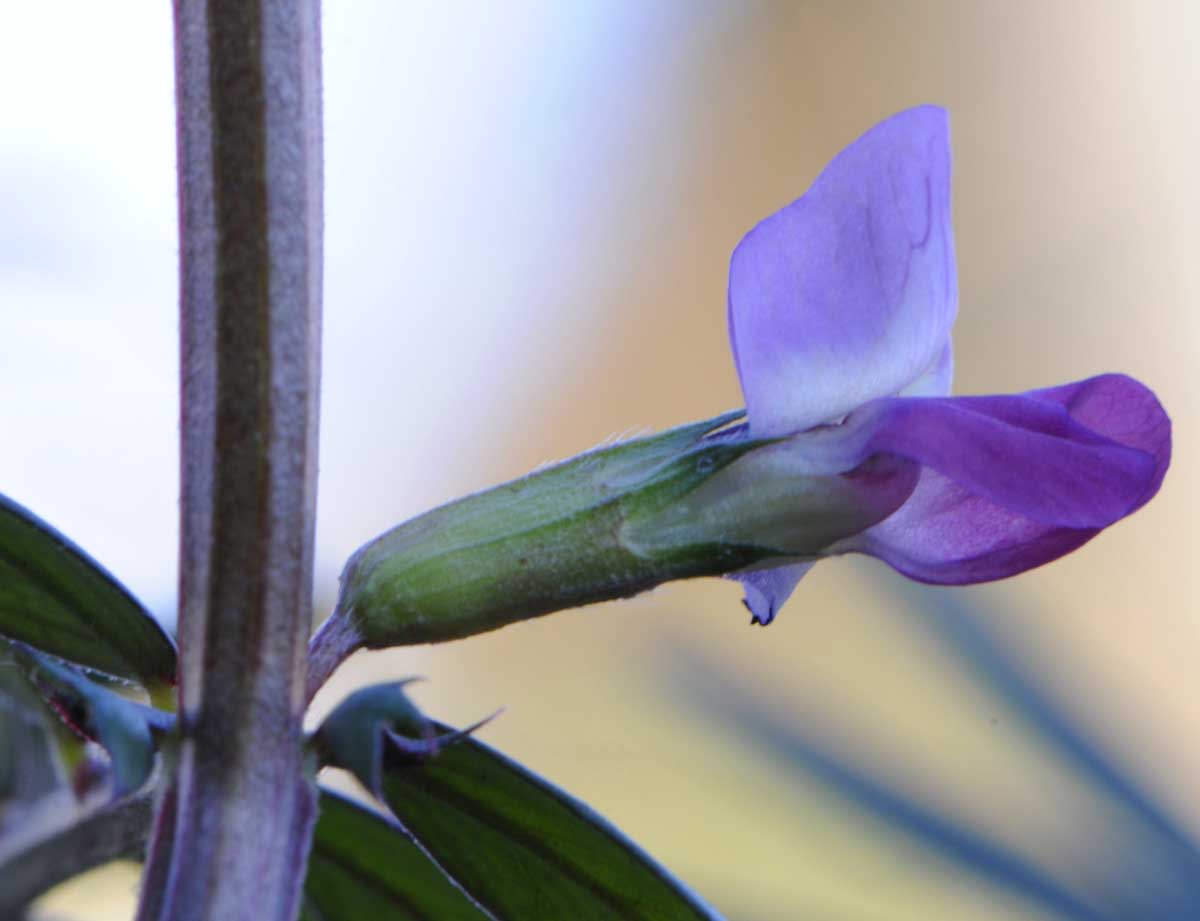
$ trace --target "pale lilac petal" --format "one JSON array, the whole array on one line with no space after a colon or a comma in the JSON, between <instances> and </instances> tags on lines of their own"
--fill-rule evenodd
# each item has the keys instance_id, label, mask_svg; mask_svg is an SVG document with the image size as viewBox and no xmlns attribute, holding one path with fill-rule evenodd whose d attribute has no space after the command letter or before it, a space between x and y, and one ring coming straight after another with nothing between
<instances>
[{"instance_id":1,"label":"pale lilac petal","mask_svg":"<svg viewBox=\"0 0 1200 921\"><path fill-rule=\"evenodd\" d=\"M833 547L833 552L858 551L878 557L911 578L931 583L964 584L1003 578L1040 565L1076 549L1107 526L1138 508L1157 492L1170 460L1170 421L1152 392L1136 381L1120 375L1110 375L1017 396L880 401L881 406L868 407L870 435L863 440L863 451L886 450L925 465L916 490L900 510L879 524Z\"/></svg>"},{"instance_id":2,"label":"pale lilac petal","mask_svg":"<svg viewBox=\"0 0 1200 921\"><path fill-rule=\"evenodd\" d=\"M954 365L952 343L948 338L944 349L931 366L919 377L900 391L900 396L947 396L951 394Z\"/></svg>"},{"instance_id":3,"label":"pale lilac petal","mask_svg":"<svg viewBox=\"0 0 1200 921\"><path fill-rule=\"evenodd\" d=\"M801 579L816 562L803 562L785 566L739 573L728 577L742 583L745 593L744 604L752 616L752 624L766 625L771 623L779 609L790 596Z\"/></svg>"},{"instance_id":4,"label":"pale lilac petal","mask_svg":"<svg viewBox=\"0 0 1200 921\"><path fill-rule=\"evenodd\" d=\"M873 398L897 394L934 369L946 350L957 306L957 284L950 214L950 159L947 114L937 107L922 107L905 111L881 123L843 151L826 168L803 197L753 228L732 254L729 288L729 323L732 346L746 402L751 430L755 435L785 435L837 420Z\"/></svg>"}]
</instances>

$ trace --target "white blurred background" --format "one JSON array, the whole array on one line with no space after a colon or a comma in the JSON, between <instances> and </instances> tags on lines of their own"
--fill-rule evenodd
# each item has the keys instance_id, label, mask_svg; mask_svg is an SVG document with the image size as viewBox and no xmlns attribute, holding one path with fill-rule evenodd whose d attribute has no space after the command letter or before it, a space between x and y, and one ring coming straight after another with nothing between
<instances>
[{"instance_id":1,"label":"white blurred background","mask_svg":"<svg viewBox=\"0 0 1200 921\"><path fill-rule=\"evenodd\" d=\"M1200 118L1199 7L1189 2L703 2L699 0L398 3L357 1L325 4L327 257L317 593L327 611L343 559L375 534L434 505L587 448L620 431L692 421L741 404L724 330L725 273L730 250L752 223L799 195L833 153L885 116L919 102L942 103L952 114L961 305L956 340L958 393L1020 391L1113 370L1131 373L1155 388L1176 422L1175 463L1157 500L1067 560L1015 580L976 590L1079 716L1194 828L1200 828L1200 727L1197 436L1200 353ZM673 703L663 681L680 655L700 654L785 718L820 729L921 793L1033 856L1052 855L1090 820L1088 795L993 712L891 612L890 574L868 561L821 564L769 630L749 630L733 584L708 581L668 587L635 601L566 613L456 644L358 657L319 704L366 680L424 673L418 700L435 717L463 722L508 705L484 737L590 802L735 918L1030 918L1029 911L925 858ZM177 536L177 345L172 43L168 4L59 2L5 5L0 41L0 488L88 548L169 623L173 619ZM111 917L128 917L132 874L80 881L54 905L87 895L89 918L102 918L98 892L116 890Z\"/></svg>"}]
</instances>

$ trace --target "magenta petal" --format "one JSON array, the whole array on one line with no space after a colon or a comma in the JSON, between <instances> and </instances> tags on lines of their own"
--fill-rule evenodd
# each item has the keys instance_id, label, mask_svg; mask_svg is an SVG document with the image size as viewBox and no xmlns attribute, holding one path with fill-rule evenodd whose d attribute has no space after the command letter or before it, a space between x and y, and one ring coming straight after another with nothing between
<instances>
[{"instance_id":1,"label":"magenta petal","mask_svg":"<svg viewBox=\"0 0 1200 921\"><path fill-rule=\"evenodd\" d=\"M837 420L873 398L896 395L926 375L933 375L937 389L948 391L949 336L957 308L957 283L950 213L950 153L946 111L928 106L901 112L871 129L837 156L801 198L760 223L739 244L732 257L729 284L729 329L752 432L759 436L785 435Z\"/></svg>"},{"instance_id":2,"label":"magenta petal","mask_svg":"<svg viewBox=\"0 0 1200 921\"><path fill-rule=\"evenodd\" d=\"M1154 395L1137 381L1120 375L1110 375L1016 396L885 400L866 408L855 424L868 430L863 450L892 452L925 465L917 488L901 509L879 524L833 548L837 552L852 550L876 556L911 578L933 583L962 584L1003 578L1047 562L1079 547L1102 529L1142 506L1158 489L1170 459L1170 422Z\"/></svg>"}]
</instances>

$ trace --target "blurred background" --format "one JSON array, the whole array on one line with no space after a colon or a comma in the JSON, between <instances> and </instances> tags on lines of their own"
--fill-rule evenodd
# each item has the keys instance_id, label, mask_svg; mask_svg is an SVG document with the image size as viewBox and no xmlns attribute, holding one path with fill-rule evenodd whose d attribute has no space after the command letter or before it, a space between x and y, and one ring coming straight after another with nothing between
<instances>
[{"instance_id":1,"label":"blurred background","mask_svg":"<svg viewBox=\"0 0 1200 921\"><path fill-rule=\"evenodd\" d=\"M1200 835L1200 566L1196 368L1200 359L1200 58L1200 7L1188 2L656 2L359 3L325 6L327 257L318 563L321 617L332 603L341 562L366 539L432 506L590 447L617 433L666 427L742 405L726 338L724 295L729 252L753 223L800 195L831 156L877 121L914 103L937 102L951 111L955 160L954 208L960 276L956 393L1014 392L1118 370L1153 386L1175 420L1174 466L1157 501L1065 560L1016 580L954 593L959 614L1000 642L1070 720L1184 829ZM1127 842L1130 817L940 640L946 624L910 616L948 603L869 560L841 559L817 566L771 628L751 630L735 584L711 580L669 586L635 600L569 612L450 645L355 657L317 703L325 709L356 684L416 673L430 678L415 694L430 715L462 723L507 706L482 737L593 805L737 921L1054 918L1062 915L907 834L802 758L763 741L790 733L1048 873L1087 901L1099 878L1155 859ZM169 5L47 2L6 7L0 34L0 488L85 546L169 623L174 615L177 494L177 345L172 43ZM87 876L46 900L46 917L129 918L136 878L129 868Z\"/></svg>"}]
</instances>

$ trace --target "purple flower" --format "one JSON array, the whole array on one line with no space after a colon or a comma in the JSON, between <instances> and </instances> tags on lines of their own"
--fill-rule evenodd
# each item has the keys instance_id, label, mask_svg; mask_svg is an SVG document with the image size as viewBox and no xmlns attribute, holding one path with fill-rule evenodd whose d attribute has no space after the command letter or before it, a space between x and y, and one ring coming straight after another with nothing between
<instances>
[{"instance_id":1,"label":"purple flower","mask_svg":"<svg viewBox=\"0 0 1200 921\"><path fill-rule=\"evenodd\" d=\"M949 119L942 109L926 106L899 113L870 130L831 161L806 194L752 229L732 255L729 288L729 329L752 436L782 439L768 450L785 453L790 468L815 474L841 473L865 494L893 492L904 477L904 502L880 522L825 549L823 556L857 551L877 557L914 580L943 584L977 583L1013 575L1069 553L1155 495L1170 461L1170 422L1151 390L1117 373L1015 396L949 397L953 364L950 332L957 309L957 281L950 211ZM801 558L788 565L737 573L755 622L768 623L814 560Z\"/></svg>"}]
</instances>

